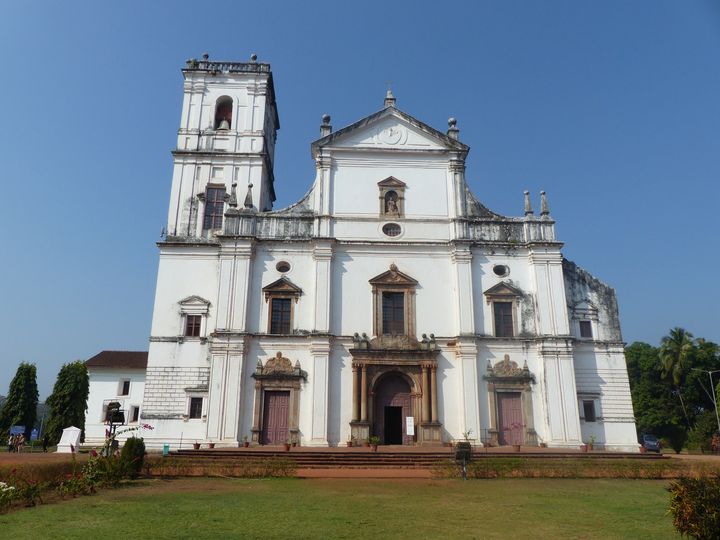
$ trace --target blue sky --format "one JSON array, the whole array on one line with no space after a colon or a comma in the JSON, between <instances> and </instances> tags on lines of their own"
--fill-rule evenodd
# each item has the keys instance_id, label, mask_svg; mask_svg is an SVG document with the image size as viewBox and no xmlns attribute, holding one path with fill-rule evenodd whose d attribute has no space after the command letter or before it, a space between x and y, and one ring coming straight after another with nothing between
<instances>
[{"instance_id":1,"label":"blue sky","mask_svg":"<svg viewBox=\"0 0 720 540\"><path fill-rule=\"evenodd\" d=\"M314 172L308 146L317 136L322 113L330 113L335 130L380 109L387 82L391 81L400 108L443 131L449 116L457 117L461 140L471 147L466 176L475 194L492 210L509 215L522 214L522 191L546 190L566 256L617 289L625 340L656 342L673 326L683 326L696 335L720 342L719 230L720 180L720 2L698 0L536 1L455 2L289 2L5 2L1 10L0 143L0 224L5 232L0 266L2 349L0 394L4 394L20 360L37 363L41 398L48 396L61 363L89 357L103 349L146 350L157 269L157 241L165 221L171 176L171 155L179 122L184 61L208 51L213 59L247 60L253 52L273 67L280 117L276 169L277 208L294 202L310 187Z\"/></svg>"}]
</instances>

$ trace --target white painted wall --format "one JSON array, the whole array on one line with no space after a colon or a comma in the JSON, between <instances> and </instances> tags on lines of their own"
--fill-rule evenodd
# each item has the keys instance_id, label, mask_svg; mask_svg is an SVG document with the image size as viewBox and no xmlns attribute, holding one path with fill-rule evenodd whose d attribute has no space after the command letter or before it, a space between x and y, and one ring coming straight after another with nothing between
<instances>
[{"instance_id":1,"label":"white painted wall","mask_svg":"<svg viewBox=\"0 0 720 540\"><path fill-rule=\"evenodd\" d=\"M368 281L393 265L419 282L416 292L416 334L435 333L440 347L438 378L439 414L447 441L471 428L476 436L489 425L490 405L484 376L488 362L495 365L506 353L521 366L526 362L535 379L532 392L534 423L540 439L554 446L576 446L593 434L610 448L637 449L631 404L612 290L580 273L564 269L559 243L554 243L554 223L549 217L501 218L483 222L472 216L472 202L465 197L464 151L445 137L392 109L312 147L318 168L315 182L301 208L255 215L258 220L304 211L313 214L314 238L292 237L292 231L266 239L202 236L202 206L197 198L210 180L228 186L237 180L240 208L249 182L253 182L253 204L264 208L269 173L261 156L263 136L274 147L274 117L267 101L267 79L253 74L224 75L211 79L195 74L186 78L178 149L203 148L199 154L182 153L175 157L168 223L168 233L182 237L161 245L145 397L156 431L145 437L153 444L215 440L225 446L237 445L252 430L255 366L280 352L308 373L300 394L300 426L302 444L343 444L348 437L351 412L351 334L373 331L372 296ZM268 307L261 289L284 276L304 291L294 306L293 336L268 336ZM493 338L493 312L483 292L503 281L524 292L515 324L519 337L508 339ZM378 182L391 175L405 182L405 216L392 220L379 217ZM183 332L180 301L193 294L210 301L202 339L178 338ZM586 298L599 305L596 340L578 342L577 326L567 305ZM230 133L204 133L213 115L215 99L224 94L235 100L235 122ZM597 395L603 420L589 425L579 418L579 399L585 392ZM190 395L205 397L205 417L194 421L183 417ZM525 227L522 241L501 241L502 227ZM401 236L386 237L381 227L390 220L401 225ZM477 242L461 236L467 224L485 229L476 234ZM510 273L500 278L492 272L496 264L508 265ZM289 262L292 270L282 275L275 267L280 260ZM92 397L104 393L93 374ZM254 155L232 156L232 149Z\"/></svg>"},{"instance_id":2,"label":"white painted wall","mask_svg":"<svg viewBox=\"0 0 720 540\"><path fill-rule=\"evenodd\" d=\"M107 427L104 422L104 411L103 406L109 401L118 401L125 410L126 420L129 428L139 422L130 423L130 410L132 406L139 406L141 416L145 381L145 370L125 369L89 368L89 394L85 428L85 445L103 445L105 440L105 431ZM118 395L122 387L120 383L124 380L130 380L129 394L125 396ZM118 440L124 440L128 435L118 436Z\"/></svg>"}]
</instances>

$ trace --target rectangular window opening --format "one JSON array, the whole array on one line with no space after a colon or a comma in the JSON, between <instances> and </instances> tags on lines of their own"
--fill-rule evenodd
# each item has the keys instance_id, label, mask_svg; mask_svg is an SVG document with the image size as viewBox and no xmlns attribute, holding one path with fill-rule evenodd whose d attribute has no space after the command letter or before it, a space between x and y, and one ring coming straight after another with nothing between
<instances>
[{"instance_id":1,"label":"rectangular window opening","mask_svg":"<svg viewBox=\"0 0 720 540\"><path fill-rule=\"evenodd\" d=\"M129 395L130 385L130 380L122 380L120 383L119 390L120 390L118 395L122 396L126 396Z\"/></svg>"},{"instance_id":2,"label":"rectangular window opening","mask_svg":"<svg viewBox=\"0 0 720 540\"><path fill-rule=\"evenodd\" d=\"M130 422L133 423L137 423L139 419L139 414L140 408L137 406L131 406L130 411Z\"/></svg>"},{"instance_id":3,"label":"rectangular window opening","mask_svg":"<svg viewBox=\"0 0 720 540\"><path fill-rule=\"evenodd\" d=\"M289 334L291 330L291 298L273 298L271 301L271 310L270 333L273 334Z\"/></svg>"},{"instance_id":4,"label":"rectangular window opening","mask_svg":"<svg viewBox=\"0 0 720 540\"><path fill-rule=\"evenodd\" d=\"M513 306L512 302L493 302L494 317L495 323L495 337L513 337L514 333L513 322Z\"/></svg>"},{"instance_id":5,"label":"rectangular window opening","mask_svg":"<svg viewBox=\"0 0 720 540\"><path fill-rule=\"evenodd\" d=\"M584 321L579 321L580 337L583 338L593 338L591 321L583 320Z\"/></svg>"},{"instance_id":6,"label":"rectangular window opening","mask_svg":"<svg viewBox=\"0 0 720 540\"><path fill-rule=\"evenodd\" d=\"M191 397L190 400L189 419L198 419L202 417L202 413L203 397Z\"/></svg>"},{"instance_id":7,"label":"rectangular window opening","mask_svg":"<svg viewBox=\"0 0 720 540\"><path fill-rule=\"evenodd\" d=\"M201 315L186 315L186 320L185 331L184 335L190 337L196 337L200 336L202 317Z\"/></svg>"},{"instance_id":8,"label":"rectangular window opening","mask_svg":"<svg viewBox=\"0 0 720 540\"><path fill-rule=\"evenodd\" d=\"M596 422L596 416L595 405L594 400L583 400L583 406L584 418L586 422Z\"/></svg>"},{"instance_id":9,"label":"rectangular window opening","mask_svg":"<svg viewBox=\"0 0 720 540\"><path fill-rule=\"evenodd\" d=\"M220 188L208 187L206 191L205 202L205 210L203 224L203 229L207 230L212 229L218 229L222 228L222 223L224 210L225 188Z\"/></svg>"},{"instance_id":10,"label":"rectangular window opening","mask_svg":"<svg viewBox=\"0 0 720 540\"><path fill-rule=\"evenodd\" d=\"M402 292L382 292L382 313L383 319L382 323L383 329L382 331L383 335L405 335L404 312L404 300L405 294Z\"/></svg>"}]
</instances>

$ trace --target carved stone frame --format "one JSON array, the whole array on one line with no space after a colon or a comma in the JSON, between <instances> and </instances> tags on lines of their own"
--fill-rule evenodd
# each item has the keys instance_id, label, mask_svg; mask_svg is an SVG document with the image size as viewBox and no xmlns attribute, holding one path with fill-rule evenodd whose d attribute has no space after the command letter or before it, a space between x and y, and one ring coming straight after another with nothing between
<instances>
[{"instance_id":1,"label":"carved stone frame","mask_svg":"<svg viewBox=\"0 0 720 540\"><path fill-rule=\"evenodd\" d=\"M301 381L307 380L307 375L300 367L299 361L293 367L289 359L283 357L281 352L277 352L275 357L268 360L265 365L259 359L255 373L251 374L255 381L255 392L252 437L252 442L260 445L265 401L265 391L289 391L288 418L287 422L290 442L300 444L299 421L299 396L301 388Z\"/></svg>"},{"instance_id":2,"label":"carved stone frame","mask_svg":"<svg viewBox=\"0 0 720 540\"><path fill-rule=\"evenodd\" d=\"M290 333L292 333L294 326L294 304L297 304L302 293L302 289L297 286L284 276L262 289L267 305L267 333L271 334L272 310L272 300L277 298L279 299L286 298L295 299L290 304L290 323L289 325Z\"/></svg>"},{"instance_id":3,"label":"carved stone frame","mask_svg":"<svg viewBox=\"0 0 720 540\"><path fill-rule=\"evenodd\" d=\"M497 336L497 330L495 327L495 308L494 304L498 302L512 303L513 334L512 338L518 336L521 327L519 317L519 307L518 309L519 299L523 296L523 292L507 282L501 282L496 285L488 289L483 293L486 299L487 304L491 305L491 312L492 336Z\"/></svg>"},{"instance_id":4,"label":"carved stone frame","mask_svg":"<svg viewBox=\"0 0 720 540\"><path fill-rule=\"evenodd\" d=\"M519 368L516 362L510 360L506 353L505 358L491 367L489 360L487 371L483 377L488 383L488 394L490 418L489 433L491 446L499 446L498 403L497 394L505 392L519 392L521 396L521 406L524 428L524 445L537 445L537 436L534 426L532 391L531 385L535 382L534 376L525 364L523 368Z\"/></svg>"},{"instance_id":5,"label":"carved stone frame","mask_svg":"<svg viewBox=\"0 0 720 540\"><path fill-rule=\"evenodd\" d=\"M414 337L416 332L415 323L415 292L418 282L409 276L399 271L395 264L391 264L389 270L368 281L372 285L373 303L373 335L378 336L383 336L383 307L382 296L383 292L398 292L404 294L404 335Z\"/></svg>"},{"instance_id":6,"label":"carved stone frame","mask_svg":"<svg viewBox=\"0 0 720 540\"><path fill-rule=\"evenodd\" d=\"M404 205L406 184L395 177L391 176L377 183L379 190L379 216L390 219L395 218L401 218L405 216L405 210ZM395 192L397 196L396 202L397 208L397 212L391 212L387 210L385 198L391 192Z\"/></svg>"}]
</instances>

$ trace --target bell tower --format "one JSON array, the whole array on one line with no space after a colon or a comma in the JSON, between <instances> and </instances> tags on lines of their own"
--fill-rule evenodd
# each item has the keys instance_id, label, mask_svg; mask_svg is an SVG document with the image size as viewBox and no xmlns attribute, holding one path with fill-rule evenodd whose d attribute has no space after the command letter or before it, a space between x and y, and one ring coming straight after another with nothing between
<instances>
[{"instance_id":1,"label":"bell tower","mask_svg":"<svg viewBox=\"0 0 720 540\"><path fill-rule=\"evenodd\" d=\"M172 152L174 163L167 231L168 238L210 238L221 229L224 213L237 191L247 207L259 212L271 210L275 199L273 167L275 144L279 123L272 75L269 63L259 63L254 53L249 62L211 61L206 53L201 60L189 59L182 71L184 79L184 92L180 125L176 149Z\"/></svg>"}]
</instances>

